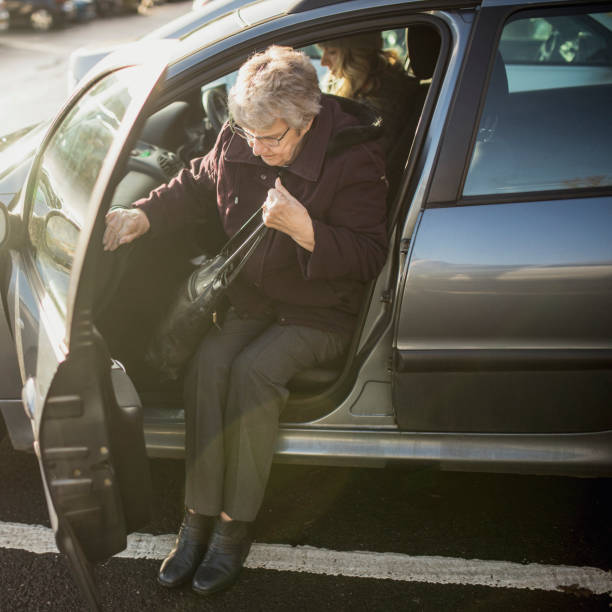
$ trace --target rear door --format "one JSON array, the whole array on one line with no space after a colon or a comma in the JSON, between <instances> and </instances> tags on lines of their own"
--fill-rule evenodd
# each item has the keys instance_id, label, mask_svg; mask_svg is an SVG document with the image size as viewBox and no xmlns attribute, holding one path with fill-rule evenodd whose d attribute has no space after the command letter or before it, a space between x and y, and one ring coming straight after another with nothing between
<instances>
[{"instance_id":1,"label":"rear door","mask_svg":"<svg viewBox=\"0 0 612 612\"><path fill-rule=\"evenodd\" d=\"M485 5L480 14L425 206L422 211L405 270L397 330L392 399L401 429L421 431L528 433L591 432L611 429L612 347L612 135L612 32L607 8L583 4L574 6L509 7Z\"/></svg>"},{"instance_id":2,"label":"rear door","mask_svg":"<svg viewBox=\"0 0 612 612\"><path fill-rule=\"evenodd\" d=\"M76 580L90 608L99 608L90 565L125 549L127 534L149 521L150 482L139 401L134 389L126 402L118 387L130 384L123 371L114 366L103 340L93 325L92 314L95 303L103 297L104 281L112 271L113 256L103 252L101 243L106 207L129 148L131 134L139 127L139 118L156 84L164 73L164 62L148 66L128 67L106 74L70 103L48 134L33 168L22 204L27 237L21 247L11 252L12 268L9 295L20 370L24 381L23 402L33 424L35 450L39 460L50 516L59 549L67 555Z\"/></svg>"}]
</instances>

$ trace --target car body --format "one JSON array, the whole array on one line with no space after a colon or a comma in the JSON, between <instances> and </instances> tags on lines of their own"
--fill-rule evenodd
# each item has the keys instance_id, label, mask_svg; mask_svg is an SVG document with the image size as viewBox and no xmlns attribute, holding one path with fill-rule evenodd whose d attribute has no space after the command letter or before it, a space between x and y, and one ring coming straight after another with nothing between
<instances>
[{"instance_id":1,"label":"car body","mask_svg":"<svg viewBox=\"0 0 612 612\"><path fill-rule=\"evenodd\" d=\"M28 25L34 29L40 31L47 31L64 25L75 18L77 14L74 2L71 0L7 0L6 6L9 13L11 26Z\"/></svg>"},{"instance_id":2,"label":"car body","mask_svg":"<svg viewBox=\"0 0 612 612\"><path fill-rule=\"evenodd\" d=\"M203 7L211 2L211 0L193 0L192 5L192 10L196 10Z\"/></svg>"},{"instance_id":3,"label":"car body","mask_svg":"<svg viewBox=\"0 0 612 612\"><path fill-rule=\"evenodd\" d=\"M262 1L219 15L175 40L155 41L126 60L125 54L107 57L85 80L52 125L10 140L0 154L0 238L3 267L1 292L6 316L0 319L2 379L0 407L15 447L34 449L39 457L58 545L70 558L85 598L95 608L95 594L86 564L106 558L125 547L126 534L147 520L147 465L145 455L182 458L184 451L184 422L180 384L164 382L143 363L143 346L172 295L172 280L190 269L190 258L210 241L203 228L159 239L143 239L110 255L101 246L105 212L113 205L134 201L211 147L226 116L225 98L239 66L252 52L274 42L306 49L313 56L318 42L357 32L379 30L395 45L400 31L407 40L406 70L418 81L419 93L405 110L405 124L388 156L389 257L379 277L370 284L352 345L343 363L304 372L291 381L289 401L281 417L275 460L291 462L378 466L398 463L452 470L593 476L612 475L612 218L612 41L609 2L589 4L541 0L424 0Z\"/></svg>"}]
</instances>

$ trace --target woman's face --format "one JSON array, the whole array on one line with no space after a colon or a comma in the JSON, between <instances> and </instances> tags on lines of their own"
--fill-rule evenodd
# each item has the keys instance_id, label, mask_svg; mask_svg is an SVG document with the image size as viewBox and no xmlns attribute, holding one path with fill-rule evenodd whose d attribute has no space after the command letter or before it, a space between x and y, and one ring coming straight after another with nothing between
<instances>
[{"instance_id":1,"label":"woman's face","mask_svg":"<svg viewBox=\"0 0 612 612\"><path fill-rule=\"evenodd\" d=\"M321 65L327 67L332 75L333 77L338 77L341 63L341 51L338 47L328 46L324 46L322 49Z\"/></svg>"},{"instance_id":2,"label":"woman's face","mask_svg":"<svg viewBox=\"0 0 612 612\"><path fill-rule=\"evenodd\" d=\"M283 119L278 119L266 130L252 130L244 128L250 137L246 139L252 150L254 155L259 156L268 166L286 166L293 162L301 150L304 138L313 122L312 118L303 130L298 130L289 127Z\"/></svg>"}]
</instances>

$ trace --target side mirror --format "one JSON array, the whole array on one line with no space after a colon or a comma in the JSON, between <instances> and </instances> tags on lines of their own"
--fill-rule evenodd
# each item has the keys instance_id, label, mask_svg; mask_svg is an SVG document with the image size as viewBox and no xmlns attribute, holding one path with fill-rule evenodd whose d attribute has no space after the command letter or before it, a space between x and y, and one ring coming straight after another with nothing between
<instances>
[{"instance_id":1,"label":"side mirror","mask_svg":"<svg viewBox=\"0 0 612 612\"><path fill-rule=\"evenodd\" d=\"M57 210L52 210L46 216L44 222L44 240L47 251L55 262L69 270L71 269L74 256L74 253L79 236L79 227L61 212Z\"/></svg>"}]
</instances>

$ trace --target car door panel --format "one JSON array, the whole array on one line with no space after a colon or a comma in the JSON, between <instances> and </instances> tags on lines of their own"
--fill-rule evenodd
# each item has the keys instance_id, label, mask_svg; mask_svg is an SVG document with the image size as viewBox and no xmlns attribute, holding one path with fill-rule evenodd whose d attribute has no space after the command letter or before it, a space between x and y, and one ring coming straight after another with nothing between
<instances>
[{"instance_id":1,"label":"car door panel","mask_svg":"<svg viewBox=\"0 0 612 612\"><path fill-rule=\"evenodd\" d=\"M459 432L540 433L594 432L612 429L612 419L608 408L612 392L612 207L610 161L609 86L596 80L602 65L612 65L612 56L596 51L612 47L610 29L598 31L582 61L579 75L570 57L536 62L542 78L517 88L513 73L517 59L503 45L511 41L514 54L522 44L526 53L532 52L531 39L543 36L541 27L561 17L581 27L599 18L586 7L556 8L511 7L496 5L481 10L467 62L471 65L459 84L431 185L403 277L394 359L393 400L399 427L405 430ZM473 74L484 76L475 89Z\"/></svg>"},{"instance_id":2,"label":"car door panel","mask_svg":"<svg viewBox=\"0 0 612 612\"><path fill-rule=\"evenodd\" d=\"M394 404L400 428L410 430L478 432L549 432L598 431L612 428L608 402L612 378L612 253L612 198L585 198L573 200L486 205L430 209L424 212L415 238L402 298L394 379Z\"/></svg>"},{"instance_id":3,"label":"car door panel","mask_svg":"<svg viewBox=\"0 0 612 612\"><path fill-rule=\"evenodd\" d=\"M150 484L143 476L147 474L145 455L129 454L133 448L144 448L141 410L137 403L119 406L111 379L110 359L104 349L103 340L95 333L72 349L69 358L60 365L49 390L38 428L41 461L55 510L67 521L82 547L84 556L91 562L101 561L126 547L126 533L148 521Z\"/></svg>"}]
</instances>

